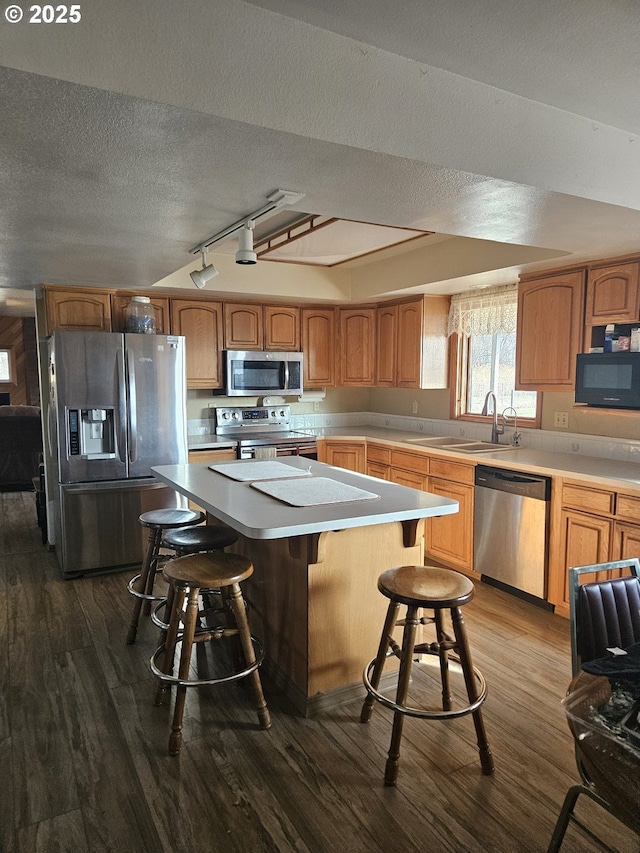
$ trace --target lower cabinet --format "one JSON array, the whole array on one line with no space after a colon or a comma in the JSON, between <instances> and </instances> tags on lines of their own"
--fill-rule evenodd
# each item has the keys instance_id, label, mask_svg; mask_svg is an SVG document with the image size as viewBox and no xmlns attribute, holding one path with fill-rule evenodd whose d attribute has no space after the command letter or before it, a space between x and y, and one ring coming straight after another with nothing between
<instances>
[{"instance_id":1,"label":"lower cabinet","mask_svg":"<svg viewBox=\"0 0 640 853\"><path fill-rule=\"evenodd\" d=\"M568 571L570 567L595 564L640 556L640 523L632 523L640 520L640 496L628 495L611 490L588 487L574 482L561 481L560 488L561 502L557 543L551 550L548 598L560 615L569 616L569 592ZM604 580L608 576L603 573L589 576L585 580Z\"/></svg>"},{"instance_id":2,"label":"lower cabinet","mask_svg":"<svg viewBox=\"0 0 640 853\"><path fill-rule=\"evenodd\" d=\"M365 473L365 442L358 442L318 440L318 460L325 463L360 473Z\"/></svg>"},{"instance_id":3,"label":"lower cabinet","mask_svg":"<svg viewBox=\"0 0 640 853\"><path fill-rule=\"evenodd\" d=\"M457 477L457 481L430 476L428 483L429 492L458 501L459 505L459 513L427 519L425 552L437 560L453 567L471 572L473 568L474 487L473 482L473 466L466 466L455 463L444 463L448 466L455 466L452 475ZM444 464L442 460L432 458L432 470ZM459 482L468 479L472 482Z\"/></svg>"}]
</instances>

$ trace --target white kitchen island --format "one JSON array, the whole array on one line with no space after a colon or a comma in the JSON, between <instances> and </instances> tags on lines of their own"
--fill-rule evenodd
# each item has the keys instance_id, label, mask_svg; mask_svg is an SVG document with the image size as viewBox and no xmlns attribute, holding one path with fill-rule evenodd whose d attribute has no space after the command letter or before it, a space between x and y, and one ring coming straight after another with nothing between
<instances>
[{"instance_id":1,"label":"white kitchen island","mask_svg":"<svg viewBox=\"0 0 640 853\"><path fill-rule=\"evenodd\" d=\"M239 533L239 541L232 549L247 556L254 563L254 574L242 587L250 605L252 632L261 638L266 650L265 670L305 716L363 694L361 677L365 663L375 655L388 601L376 590L379 573L394 566L423 563L423 518L458 512L456 501L299 457L285 457L277 462L293 469L288 480L240 481L208 468L205 463L153 467L153 474ZM366 492L368 498L310 506L290 506L285 500L297 500L296 492L317 492L320 501L327 480ZM239 468L260 463L248 460L220 464L239 477L243 471L260 472L260 468ZM283 501L264 493L258 487L276 484L285 492Z\"/></svg>"}]
</instances>

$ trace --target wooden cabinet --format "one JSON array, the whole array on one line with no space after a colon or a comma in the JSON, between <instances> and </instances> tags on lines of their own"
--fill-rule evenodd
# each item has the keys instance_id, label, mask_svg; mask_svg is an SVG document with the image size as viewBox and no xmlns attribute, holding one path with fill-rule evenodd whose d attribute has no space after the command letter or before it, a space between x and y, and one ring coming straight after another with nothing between
<instances>
[{"instance_id":1,"label":"wooden cabinet","mask_svg":"<svg viewBox=\"0 0 640 853\"><path fill-rule=\"evenodd\" d=\"M235 350L262 350L264 338L262 305L238 303L224 303L224 349Z\"/></svg>"},{"instance_id":2,"label":"wooden cabinet","mask_svg":"<svg viewBox=\"0 0 640 853\"><path fill-rule=\"evenodd\" d=\"M336 311L332 308L304 308L302 312L301 324L302 350L304 357L304 388L310 388L334 386L336 382L335 362L336 344Z\"/></svg>"},{"instance_id":3,"label":"wooden cabinet","mask_svg":"<svg viewBox=\"0 0 640 853\"><path fill-rule=\"evenodd\" d=\"M104 292L97 290L83 291L73 288L66 289L60 288L50 288L45 286L44 292L47 327L49 334L56 330L111 331L111 304L109 292Z\"/></svg>"},{"instance_id":4,"label":"wooden cabinet","mask_svg":"<svg viewBox=\"0 0 640 853\"><path fill-rule=\"evenodd\" d=\"M398 305L387 305L376 308L376 329L375 384L379 387L394 387L396 383L398 316Z\"/></svg>"},{"instance_id":5,"label":"wooden cabinet","mask_svg":"<svg viewBox=\"0 0 640 853\"><path fill-rule=\"evenodd\" d=\"M377 477L386 480L391 480L391 469L390 465L391 459L391 449L385 446L367 442L366 449L366 474Z\"/></svg>"},{"instance_id":6,"label":"wooden cabinet","mask_svg":"<svg viewBox=\"0 0 640 853\"><path fill-rule=\"evenodd\" d=\"M236 350L300 351L300 311L296 307L239 303L224 303L224 349Z\"/></svg>"},{"instance_id":7,"label":"wooden cabinet","mask_svg":"<svg viewBox=\"0 0 640 853\"><path fill-rule=\"evenodd\" d=\"M365 442L353 442L341 440L333 441L320 439L318 442L318 460L326 463L360 473L365 473Z\"/></svg>"},{"instance_id":8,"label":"wooden cabinet","mask_svg":"<svg viewBox=\"0 0 640 853\"><path fill-rule=\"evenodd\" d=\"M516 388L526 390L572 390L575 385L575 367L577 354L581 351L583 327L585 276L585 270L579 269L555 274L529 281L522 281L519 286L516 367Z\"/></svg>"},{"instance_id":9,"label":"wooden cabinet","mask_svg":"<svg viewBox=\"0 0 640 853\"><path fill-rule=\"evenodd\" d=\"M424 453L414 453L392 449L391 454L391 469L390 478L392 482L412 488L426 491L428 486L429 456Z\"/></svg>"},{"instance_id":10,"label":"wooden cabinet","mask_svg":"<svg viewBox=\"0 0 640 853\"><path fill-rule=\"evenodd\" d=\"M551 549L548 599L556 608L557 613L569 616L568 569L573 566L591 565L632 557L640 557L640 495L620 493L612 489L597 488L569 481L558 481L560 498L557 542ZM596 574L593 578L589 576L587 580L606 579L606 575Z\"/></svg>"},{"instance_id":11,"label":"wooden cabinet","mask_svg":"<svg viewBox=\"0 0 640 853\"><path fill-rule=\"evenodd\" d=\"M165 335L170 333L170 323L169 302L168 298L154 296L147 294L128 293L128 294L119 293L111 295L111 309L112 331L117 332L126 332L126 319L125 310L130 301L132 296L139 295L148 295L150 299L150 304L154 312L156 328L156 333Z\"/></svg>"},{"instance_id":12,"label":"wooden cabinet","mask_svg":"<svg viewBox=\"0 0 640 853\"><path fill-rule=\"evenodd\" d=\"M171 325L172 333L186 336L186 361L187 387L195 389L210 389L221 388L223 384L222 359L222 304L214 301L196 301L171 299Z\"/></svg>"},{"instance_id":13,"label":"wooden cabinet","mask_svg":"<svg viewBox=\"0 0 640 853\"><path fill-rule=\"evenodd\" d=\"M299 308L270 305L265 305L263 311L264 339L264 349L270 351L300 351L300 312Z\"/></svg>"},{"instance_id":14,"label":"wooden cabinet","mask_svg":"<svg viewBox=\"0 0 640 853\"><path fill-rule=\"evenodd\" d=\"M340 372L340 386L369 386L374 385L375 359L376 308L340 308L339 312Z\"/></svg>"},{"instance_id":15,"label":"wooden cabinet","mask_svg":"<svg viewBox=\"0 0 640 853\"><path fill-rule=\"evenodd\" d=\"M428 482L428 491L458 501L459 505L459 513L427 519L425 551L437 560L453 567L469 571L473 570L474 475L474 467L439 457L430 457L430 476Z\"/></svg>"},{"instance_id":16,"label":"wooden cabinet","mask_svg":"<svg viewBox=\"0 0 640 853\"><path fill-rule=\"evenodd\" d=\"M448 383L448 350L447 325L450 301L448 297L422 297L412 301L379 306L376 313L376 358L375 385L385 387L426 388L446 388Z\"/></svg>"},{"instance_id":17,"label":"wooden cabinet","mask_svg":"<svg viewBox=\"0 0 640 853\"><path fill-rule=\"evenodd\" d=\"M398 310L397 359L396 387L415 388L446 388L448 384L448 345L447 330L450 299L446 297L433 297L427 296L411 302L399 304Z\"/></svg>"},{"instance_id":18,"label":"wooden cabinet","mask_svg":"<svg viewBox=\"0 0 640 853\"><path fill-rule=\"evenodd\" d=\"M588 272L585 322L587 326L614 323L630 323L640 320L640 261L621 264L592 268Z\"/></svg>"}]
</instances>

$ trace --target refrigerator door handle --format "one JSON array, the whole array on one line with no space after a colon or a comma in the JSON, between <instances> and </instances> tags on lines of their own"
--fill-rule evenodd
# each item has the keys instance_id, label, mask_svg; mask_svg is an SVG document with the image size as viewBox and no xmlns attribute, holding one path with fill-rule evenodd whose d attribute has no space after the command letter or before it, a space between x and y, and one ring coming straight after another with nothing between
<instances>
[{"instance_id":1,"label":"refrigerator door handle","mask_svg":"<svg viewBox=\"0 0 640 853\"><path fill-rule=\"evenodd\" d=\"M129 441L129 462L137 462L137 406L136 389L135 366L134 355L132 351L127 349L126 353L127 357L127 377L129 393L129 411L128 415Z\"/></svg>"},{"instance_id":2,"label":"refrigerator door handle","mask_svg":"<svg viewBox=\"0 0 640 853\"><path fill-rule=\"evenodd\" d=\"M118 434L117 438L118 450L118 457L122 463L126 463L125 449L127 445L126 414L127 405L125 391L125 378L122 374L124 370L120 359L116 361L117 383L118 390L117 395L118 410L117 413L117 422Z\"/></svg>"}]
</instances>

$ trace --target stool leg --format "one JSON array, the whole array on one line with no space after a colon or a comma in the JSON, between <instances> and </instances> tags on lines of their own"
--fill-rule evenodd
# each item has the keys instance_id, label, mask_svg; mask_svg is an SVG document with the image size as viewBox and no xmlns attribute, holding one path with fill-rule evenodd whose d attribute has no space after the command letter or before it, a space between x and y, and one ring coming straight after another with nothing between
<instances>
[{"instance_id":1,"label":"stool leg","mask_svg":"<svg viewBox=\"0 0 640 853\"><path fill-rule=\"evenodd\" d=\"M197 587L189 588L186 614L184 620L184 628L182 636L182 645L179 669L179 679L188 679L193 644L197 620L199 591ZM187 686L178 684L176 691L174 714L168 749L170 755L178 755L182 744L182 725ZM174 605L174 612L177 612L177 606ZM179 597L176 595L176 604ZM172 619L172 624L176 621Z\"/></svg>"},{"instance_id":2,"label":"stool leg","mask_svg":"<svg viewBox=\"0 0 640 853\"><path fill-rule=\"evenodd\" d=\"M147 548L141 571L139 583L139 591L147 595L148 581L152 562L160 540L161 530L150 529ZM132 644L135 642L140 615L143 602L143 599L136 597L134 603L133 611L127 637L126 644Z\"/></svg>"},{"instance_id":3,"label":"stool leg","mask_svg":"<svg viewBox=\"0 0 640 853\"><path fill-rule=\"evenodd\" d=\"M467 691L470 702L474 702L478 695L476 681L474 675L470 652L468 645L462 612L460 608L451 608L453 627ZM486 775L491 774L494 769L493 757L488 743L481 708L472 713L475 727L482 771Z\"/></svg>"},{"instance_id":4,"label":"stool leg","mask_svg":"<svg viewBox=\"0 0 640 853\"><path fill-rule=\"evenodd\" d=\"M148 573L145 594L149 595L153 595L158 565L158 558L160 550L162 537L162 531L158 529L153 544L153 550ZM143 600L142 613L143 616L149 616L151 608L151 599Z\"/></svg>"},{"instance_id":5,"label":"stool leg","mask_svg":"<svg viewBox=\"0 0 640 853\"><path fill-rule=\"evenodd\" d=\"M396 698L396 705L405 705L411 676L411 670L416 633L419 622L417 615L418 607L408 606L403 635L402 652ZM397 780L403 724L405 714L395 710L391 741L385 769L384 783L388 786L394 786Z\"/></svg>"},{"instance_id":6,"label":"stool leg","mask_svg":"<svg viewBox=\"0 0 640 853\"><path fill-rule=\"evenodd\" d=\"M159 637L159 646L164 644L164 654L161 668L163 673L173 675L174 660L181 615L186 594L185 590L181 588L176 592L175 584L171 583L169 587L168 596L165 608L165 621L169 619L169 626L167 630L161 629ZM154 703L157 707L162 704L167 691L168 683L159 679L155 697Z\"/></svg>"},{"instance_id":7,"label":"stool leg","mask_svg":"<svg viewBox=\"0 0 640 853\"><path fill-rule=\"evenodd\" d=\"M373 688L378 689L381 676L390 642L390 638L397 619L399 604L391 601L388 607L384 625L374 667L370 681ZM374 703L374 697L368 692L361 711L360 721L365 724L370 720Z\"/></svg>"},{"instance_id":8,"label":"stool leg","mask_svg":"<svg viewBox=\"0 0 640 853\"><path fill-rule=\"evenodd\" d=\"M450 683L448 661L448 650L445 644L448 638L444 629L444 623L442 611L439 608L434 611L437 638L442 690L442 704L443 710L451 710L452 706L452 698L450 688Z\"/></svg>"},{"instance_id":9,"label":"stool leg","mask_svg":"<svg viewBox=\"0 0 640 853\"><path fill-rule=\"evenodd\" d=\"M225 593L229 592L228 600L234 615L240 641L246 664L248 666L256 662L255 652L250 632L244 600L239 584L236 583L229 587L223 588ZM258 669L255 669L249 676L252 685L259 721L262 728L268 729L271 725L270 714L264 696Z\"/></svg>"}]
</instances>

